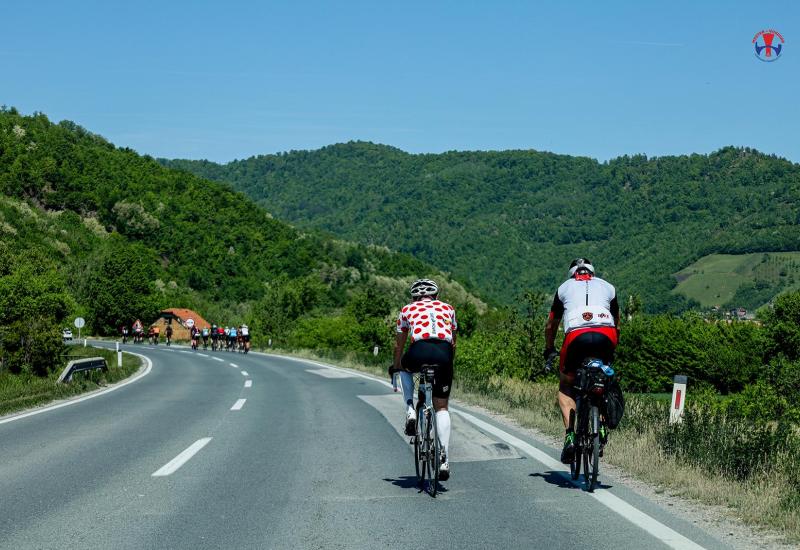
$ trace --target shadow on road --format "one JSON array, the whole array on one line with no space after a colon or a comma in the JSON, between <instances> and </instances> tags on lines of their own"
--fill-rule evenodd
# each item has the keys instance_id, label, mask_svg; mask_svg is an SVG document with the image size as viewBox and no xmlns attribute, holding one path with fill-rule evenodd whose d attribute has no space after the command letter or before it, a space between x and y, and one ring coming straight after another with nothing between
<instances>
[{"instance_id":1,"label":"shadow on road","mask_svg":"<svg viewBox=\"0 0 800 550\"><path fill-rule=\"evenodd\" d=\"M583 476L577 480L573 482L566 473L551 471L543 473L538 472L529 474L530 477L539 477L548 483L566 489L578 489L585 490L585 486L583 482ZM602 483L599 479L596 488L609 489L613 486Z\"/></svg>"},{"instance_id":2,"label":"shadow on road","mask_svg":"<svg viewBox=\"0 0 800 550\"><path fill-rule=\"evenodd\" d=\"M418 492L422 492L422 488L419 486L418 481L416 476L404 476L399 478L394 479L388 478L384 478L384 481L391 483L396 486L401 488L408 489L414 489L418 491ZM446 493L447 489L440 484L438 484L438 488L437 492L442 493Z\"/></svg>"}]
</instances>

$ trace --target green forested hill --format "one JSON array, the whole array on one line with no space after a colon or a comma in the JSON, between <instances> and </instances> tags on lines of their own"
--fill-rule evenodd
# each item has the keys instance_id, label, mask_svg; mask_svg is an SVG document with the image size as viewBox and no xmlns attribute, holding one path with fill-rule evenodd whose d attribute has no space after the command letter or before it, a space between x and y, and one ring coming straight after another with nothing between
<instances>
[{"instance_id":1,"label":"green forested hill","mask_svg":"<svg viewBox=\"0 0 800 550\"><path fill-rule=\"evenodd\" d=\"M251 196L274 215L303 227L323 229L348 239L384 245L407 252L447 270L496 299L510 302L526 289L551 291L562 280L569 261L576 256L587 255L607 278L616 283L622 293L638 293L649 311L670 311L693 304L680 294L669 292L677 284L674 274L707 254L800 250L800 166L750 149L728 147L712 154L651 158L628 155L602 164L592 159L528 151L482 152L455 152L413 155L387 146L358 142L331 146L316 150L254 157L221 165L205 161L161 161L167 165L229 183Z\"/></svg>"},{"instance_id":2,"label":"green forested hill","mask_svg":"<svg viewBox=\"0 0 800 550\"><path fill-rule=\"evenodd\" d=\"M31 347L37 338L50 338L43 362L59 340L57 326L75 314L83 314L94 333L109 333L139 317L149 323L162 306L197 308L209 320L231 325L248 322L256 334L286 340L302 318L357 317L347 337L363 339L363 349L389 334L378 322L404 299L408 283L415 277L427 275L439 277L453 302L481 304L460 286L420 260L376 246L359 245L300 231L274 218L247 197L224 186L187 173L163 167L153 159L116 146L70 122L52 123L43 115L23 116L13 109L0 109L0 372L10 353L10 364L32 364Z\"/></svg>"}]
</instances>

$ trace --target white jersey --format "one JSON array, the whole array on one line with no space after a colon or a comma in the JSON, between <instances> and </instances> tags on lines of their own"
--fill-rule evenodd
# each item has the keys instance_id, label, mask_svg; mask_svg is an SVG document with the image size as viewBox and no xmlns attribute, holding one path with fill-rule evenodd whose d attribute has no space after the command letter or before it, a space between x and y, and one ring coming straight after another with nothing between
<instances>
[{"instance_id":1,"label":"white jersey","mask_svg":"<svg viewBox=\"0 0 800 550\"><path fill-rule=\"evenodd\" d=\"M553 306L554 310L563 308L564 333L581 328L615 326L615 321L611 312L612 302L616 300L616 292L614 286L599 278L594 277L584 280L579 280L572 278L564 282L558 289Z\"/></svg>"},{"instance_id":2,"label":"white jersey","mask_svg":"<svg viewBox=\"0 0 800 550\"><path fill-rule=\"evenodd\" d=\"M245 327L242 327L240 330L242 336L248 336L249 334L249 328Z\"/></svg>"}]
</instances>

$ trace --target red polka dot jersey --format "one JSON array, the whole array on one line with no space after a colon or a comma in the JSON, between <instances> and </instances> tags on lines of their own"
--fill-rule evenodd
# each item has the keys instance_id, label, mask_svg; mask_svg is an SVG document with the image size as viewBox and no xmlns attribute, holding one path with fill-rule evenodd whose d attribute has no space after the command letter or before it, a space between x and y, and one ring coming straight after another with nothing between
<instances>
[{"instance_id":1,"label":"red polka dot jersey","mask_svg":"<svg viewBox=\"0 0 800 550\"><path fill-rule=\"evenodd\" d=\"M412 343L418 340L431 339L445 340L453 344L453 335L457 329L456 317L454 308L447 303L429 298L424 298L418 301L409 304L402 308L397 320L397 333L408 331Z\"/></svg>"}]
</instances>

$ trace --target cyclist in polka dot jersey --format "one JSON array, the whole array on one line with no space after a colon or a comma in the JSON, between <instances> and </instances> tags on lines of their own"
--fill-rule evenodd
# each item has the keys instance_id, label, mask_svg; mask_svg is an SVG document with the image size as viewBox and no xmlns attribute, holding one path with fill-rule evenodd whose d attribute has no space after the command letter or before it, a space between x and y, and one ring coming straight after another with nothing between
<instances>
[{"instance_id":1,"label":"cyclist in polka dot jersey","mask_svg":"<svg viewBox=\"0 0 800 550\"><path fill-rule=\"evenodd\" d=\"M402 308L397 320L397 335L394 358L394 368L399 371L405 400L406 418L405 433L412 436L415 432L416 414L413 404L413 373L418 372L423 364L437 365L433 389L433 406L436 411L436 420L441 442L444 449L444 455L440 470L440 479L444 481L449 478L449 468L448 455L450 432L450 418L448 408L448 403L453 377L453 361L456 342L457 323L454 307L437 299L438 295L438 287L434 281L422 279L412 284L411 291L413 301ZM411 341L408 350L403 354L407 340Z\"/></svg>"}]
</instances>

